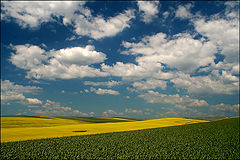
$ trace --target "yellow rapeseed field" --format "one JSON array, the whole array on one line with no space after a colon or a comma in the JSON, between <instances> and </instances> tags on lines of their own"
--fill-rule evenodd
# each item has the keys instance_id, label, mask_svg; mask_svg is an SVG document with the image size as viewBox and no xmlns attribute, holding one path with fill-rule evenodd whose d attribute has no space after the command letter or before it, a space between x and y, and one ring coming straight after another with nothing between
<instances>
[{"instance_id":1,"label":"yellow rapeseed field","mask_svg":"<svg viewBox=\"0 0 240 160\"><path fill-rule=\"evenodd\" d=\"M1 117L1 142L8 142L29 140L36 139L49 138L71 136L96 134L115 132L130 131L137 130L155 128L173 126L196 123L209 122L204 120L189 119L179 118L166 118L156 119L141 121L123 122L113 123L89 123L82 121L78 121L67 119L63 119L54 117L44 118L45 117L40 118L18 117Z\"/></svg>"},{"instance_id":2,"label":"yellow rapeseed field","mask_svg":"<svg viewBox=\"0 0 240 160\"><path fill-rule=\"evenodd\" d=\"M81 121L77 121L68 119L64 119L55 117L53 117L37 116L40 118L34 117L1 117L1 127L4 128L20 128L25 127L50 127L64 125L70 125L77 124L82 123L80 124L87 123L89 122Z\"/></svg>"}]
</instances>

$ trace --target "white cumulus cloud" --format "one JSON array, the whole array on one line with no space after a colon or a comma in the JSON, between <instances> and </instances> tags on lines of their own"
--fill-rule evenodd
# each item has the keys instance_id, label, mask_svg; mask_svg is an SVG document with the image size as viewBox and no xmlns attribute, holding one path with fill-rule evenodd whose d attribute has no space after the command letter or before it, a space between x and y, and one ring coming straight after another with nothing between
<instances>
[{"instance_id":1,"label":"white cumulus cloud","mask_svg":"<svg viewBox=\"0 0 240 160\"><path fill-rule=\"evenodd\" d=\"M84 85L100 86L106 86L110 88L113 86L118 85L122 84L120 83L122 82L112 80L110 81L104 82L100 82L86 81L85 80Z\"/></svg>"},{"instance_id":2,"label":"white cumulus cloud","mask_svg":"<svg viewBox=\"0 0 240 160\"><path fill-rule=\"evenodd\" d=\"M46 51L37 46L27 44L25 45L17 45L12 47L15 52L16 53L12 53L10 60L13 64L20 68L28 70L27 74L27 78L46 79L55 79L57 78L64 79L81 78L86 77L107 76L108 74L100 71L100 69L93 68L87 65L103 62L106 58L106 55L101 52L94 51L94 46L78 47L67 48L58 50L54 50Z\"/></svg>"},{"instance_id":3,"label":"white cumulus cloud","mask_svg":"<svg viewBox=\"0 0 240 160\"><path fill-rule=\"evenodd\" d=\"M91 86L90 91L95 93L99 95L103 95L107 94L114 95L118 95L121 94L117 91L109 89L104 89L100 88L96 89L92 87Z\"/></svg>"},{"instance_id":4,"label":"white cumulus cloud","mask_svg":"<svg viewBox=\"0 0 240 160\"><path fill-rule=\"evenodd\" d=\"M190 76L189 74L185 74L181 72L177 73L176 72L177 78L171 80L175 85L176 86L174 87L187 89L189 93L198 94L196 95L213 94L233 94L238 92L239 86L239 80L236 76L232 76L230 72L227 72L223 71L221 75L218 70L214 70L207 76Z\"/></svg>"},{"instance_id":5,"label":"white cumulus cloud","mask_svg":"<svg viewBox=\"0 0 240 160\"><path fill-rule=\"evenodd\" d=\"M103 62L106 58L106 56L104 53L100 52L94 51L94 46L89 45L84 48L80 47L76 47L61 49L55 52L54 54L55 59L64 64L71 64L82 65L86 65ZM54 52L53 50L52 52Z\"/></svg>"},{"instance_id":6,"label":"white cumulus cloud","mask_svg":"<svg viewBox=\"0 0 240 160\"><path fill-rule=\"evenodd\" d=\"M213 105L211 106L211 110L216 111L229 111L234 112L239 114L240 106L239 104L232 105L228 104L220 103L221 104Z\"/></svg>"},{"instance_id":7,"label":"white cumulus cloud","mask_svg":"<svg viewBox=\"0 0 240 160\"><path fill-rule=\"evenodd\" d=\"M46 54L45 56L45 50L40 48L41 47L33 45L27 44L23 45L20 45L12 46L12 49L16 51L15 52L14 54L13 52L10 58L10 61L16 66L23 69L28 69L35 68L41 66L44 61L47 61L48 58Z\"/></svg>"},{"instance_id":8,"label":"white cumulus cloud","mask_svg":"<svg viewBox=\"0 0 240 160\"><path fill-rule=\"evenodd\" d=\"M158 6L159 2L157 1L138 1L137 4L138 4L138 8L141 13L142 19L142 21L146 23L150 23L157 15L159 11L158 10Z\"/></svg>"},{"instance_id":9,"label":"white cumulus cloud","mask_svg":"<svg viewBox=\"0 0 240 160\"><path fill-rule=\"evenodd\" d=\"M139 90L144 90L153 89L157 88L166 89L167 85L167 82L162 80L152 79L148 79L150 80L142 81L137 81L132 84L133 87Z\"/></svg>"},{"instance_id":10,"label":"white cumulus cloud","mask_svg":"<svg viewBox=\"0 0 240 160\"><path fill-rule=\"evenodd\" d=\"M138 97L142 98L148 102L151 103L160 103L173 104L177 105L194 106L199 107L204 106L208 106L208 103L204 100L194 99L190 97L188 95L182 96L178 95L180 94L171 95L159 93L160 92L150 90L150 91L147 92L139 95Z\"/></svg>"},{"instance_id":11,"label":"white cumulus cloud","mask_svg":"<svg viewBox=\"0 0 240 160\"><path fill-rule=\"evenodd\" d=\"M191 18L192 16L191 12L190 11L191 8L193 7L192 4L188 4L183 6L182 5L178 6L178 9L176 11L175 16L179 18Z\"/></svg>"},{"instance_id":12,"label":"white cumulus cloud","mask_svg":"<svg viewBox=\"0 0 240 160\"><path fill-rule=\"evenodd\" d=\"M21 27L26 28L28 27L36 29L43 23L58 21L58 23L63 23L66 27L73 28L76 34L83 36L88 36L97 39L113 36L124 30L126 28L130 27L130 20L135 18L134 11L130 9L118 14L114 17L110 17L106 18L101 15L98 15L95 17L92 15L91 10L84 6L85 2L68 1L38 2L8 2L6 1L1 3L2 5L1 10L2 10L1 14L4 20L10 21L12 17Z\"/></svg>"},{"instance_id":13,"label":"white cumulus cloud","mask_svg":"<svg viewBox=\"0 0 240 160\"><path fill-rule=\"evenodd\" d=\"M105 111L101 114L106 117L107 116L120 116L124 114L122 113L118 113L115 111L111 109Z\"/></svg>"},{"instance_id":14,"label":"white cumulus cloud","mask_svg":"<svg viewBox=\"0 0 240 160\"><path fill-rule=\"evenodd\" d=\"M224 60L225 62L230 63L236 62L238 61L239 53L239 20L236 16L236 19L228 20L223 19L219 19L207 21L203 19L197 20L195 23L195 27L198 32L203 35L209 38L210 42L214 43L218 48L221 52L221 54L225 55L226 57Z\"/></svg>"},{"instance_id":15,"label":"white cumulus cloud","mask_svg":"<svg viewBox=\"0 0 240 160\"><path fill-rule=\"evenodd\" d=\"M216 47L213 43L209 42L204 42L198 39L194 39L193 35L181 33L174 35L171 40L168 40L167 35L163 33L158 33L152 36L147 36L143 38L140 42L136 43L123 42L123 45L127 50L122 54L143 55L136 58L137 63L148 63L152 64L163 63L168 65L169 67L177 69L187 73L191 73L201 66L208 65L210 63L214 63L214 58L215 58L214 54L217 52Z\"/></svg>"},{"instance_id":16,"label":"white cumulus cloud","mask_svg":"<svg viewBox=\"0 0 240 160\"><path fill-rule=\"evenodd\" d=\"M132 63L128 63L118 62L117 63L112 66L111 66L104 64L101 65L103 71L109 73L110 75L115 76L122 77L123 80L129 81L133 81L140 80L146 78L168 79L169 79L173 77L173 74L170 72L162 72L163 66L162 67L161 63L141 63L141 62L137 65Z\"/></svg>"},{"instance_id":17,"label":"white cumulus cloud","mask_svg":"<svg viewBox=\"0 0 240 160\"><path fill-rule=\"evenodd\" d=\"M142 110L137 110L130 108L126 108L125 111L125 113L129 113L138 114L142 114Z\"/></svg>"},{"instance_id":18,"label":"white cumulus cloud","mask_svg":"<svg viewBox=\"0 0 240 160\"><path fill-rule=\"evenodd\" d=\"M42 101L36 98L27 98L26 100L28 104L32 105L41 104L42 104Z\"/></svg>"},{"instance_id":19,"label":"white cumulus cloud","mask_svg":"<svg viewBox=\"0 0 240 160\"><path fill-rule=\"evenodd\" d=\"M41 90L42 88L34 86L26 86L15 84L15 83L8 80L7 80L2 81L1 79L1 100L3 104L7 104L12 102L21 103L23 104L27 102L31 102L30 103L34 101L36 102L40 102L41 101L37 99L27 98L23 95L26 93L35 93Z\"/></svg>"},{"instance_id":20,"label":"white cumulus cloud","mask_svg":"<svg viewBox=\"0 0 240 160\"><path fill-rule=\"evenodd\" d=\"M54 21L54 16L58 17L63 16L67 18L71 18L73 16L74 12L81 8L80 6L81 6L86 2L80 2L60 1L47 2L41 1L43 2L38 2L30 1L32 2L24 1L7 1L0 3L2 4L1 9L3 11L2 15L3 19L9 20L10 17L14 18L17 23L22 27L24 28L28 27L33 28L39 27L40 24L45 22Z\"/></svg>"},{"instance_id":21,"label":"white cumulus cloud","mask_svg":"<svg viewBox=\"0 0 240 160\"><path fill-rule=\"evenodd\" d=\"M110 17L105 20L105 18L100 15L97 16L97 17L82 15L75 15L73 16L71 22L72 20L74 24L75 32L79 35L85 35L91 37L95 39L101 39L101 38L114 36L118 33L123 31L125 28L129 28L130 26L129 24L131 19L135 18L134 11L135 10L126 10L125 12L115 16L116 17Z\"/></svg>"},{"instance_id":22,"label":"white cumulus cloud","mask_svg":"<svg viewBox=\"0 0 240 160\"><path fill-rule=\"evenodd\" d=\"M47 100L43 103L44 102L40 103L43 104L37 108L32 108L30 105L29 108L28 113L32 114L43 115L52 115L57 116L55 115L69 116L73 116L71 115L78 116L89 116L89 114L87 113L82 112L76 109L74 109L71 107L61 105L59 102L56 102L51 100ZM37 101L32 99L32 100L29 101L35 101L35 102Z\"/></svg>"}]
</instances>

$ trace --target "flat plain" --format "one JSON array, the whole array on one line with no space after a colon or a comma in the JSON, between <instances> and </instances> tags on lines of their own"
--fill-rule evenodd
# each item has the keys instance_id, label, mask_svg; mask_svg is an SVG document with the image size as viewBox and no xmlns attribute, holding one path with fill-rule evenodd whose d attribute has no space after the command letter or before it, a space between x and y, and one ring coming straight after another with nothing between
<instances>
[{"instance_id":1,"label":"flat plain","mask_svg":"<svg viewBox=\"0 0 240 160\"><path fill-rule=\"evenodd\" d=\"M22 141L2 143L1 145L2 155L1 159L239 159L239 117L234 118L228 118L201 123L196 123L181 125L148 129L111 133L88 135L64 137L33 140ZM115 125L124 123L128 124L131 122L117 122L110 125ZM151 122L154 120L147 120L145 122ZM133 121L139 123L145 121ZM86 133L84 132L74 132L77 133ZM106 125L109 123L100 123ZM176 119L174 121L176 124Z\"/></svg>"},{"instance_id":2,"label":"flat plain","mask_svg":"<svg viewBox=\"0 0 240 160\"><path fill-rule=\"evenodd\" d=\"M50 138L83 135L98 134L116 132L129 131L145 129L173 126L204 122L209 122L205 120L201 120L178 118L166 118L145 120L137 119L120 118L106 117L55 117L33 116L6 116L1 118L2 128L1 137L1 142L10 142L28 140L47 138Z\"/></svg>"}]
</instances>

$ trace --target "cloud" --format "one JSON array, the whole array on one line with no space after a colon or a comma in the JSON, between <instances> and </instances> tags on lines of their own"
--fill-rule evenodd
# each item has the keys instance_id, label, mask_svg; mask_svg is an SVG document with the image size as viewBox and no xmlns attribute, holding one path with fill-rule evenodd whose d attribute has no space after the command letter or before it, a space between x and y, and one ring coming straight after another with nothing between
<instances>
[{"instance_id":1,"label":"cloud","mask_svg":"<svg viewBox=\"0 0 240 160\"><path fill-rule=\"evenodd\" d=\"M8 80L4 80L3 82L1 79L1 100L3 104L9 104L13 102L19 103L23 103L21 104L28 102L29 98L27 98L23 95L26 93L35 93L41 90L42 88L34 86L26 86L15 84L15 83ZM36 100L38 99L33 99Z\"/></svg>"},{"instance_id":2,"label":"cloud","mask_svg":"<svg viewBox=\"0 0 240 160\"><path fill-rule=\"evenodd\" d=\"M240 104L231 105L229 104L219 103L221 104L213 105L211 106L211 110L216 111L227 111L234 112L239 114L240 106Z\"/></svg>"},{"instance_id":3,"label":"cloud","mask_svg":"<svg viewBox=\"0 0 240 160\"><path fill-rule=\"evenodd\" d=\"M124 50L123 54L137 55L141 55L136 58L136 61L140 64L152 64L163 63L172 68L180 70L186 73L193 73L198 67L207 65L210 63L214 63L215 56L213 55L217 52L216 47L213 43L209 42L205 42L195 38L191 35L187 33L180 33L168 38L166 34L160 32L154 35L150 36L145 36L139 43L135 43L123 42L123 46L128 50Z\"/></svg>"},{"instance_id":4,"label":"cloud","mask_svg":"<svg viewBox=\"0 0 240 160\"><path fill-rule=\"evenodd\" d=\"M227 9L222 18L218 16L214 15L209 20L205 20L202 16L191 15L190 10L192 5L190 4L183 6L179 6L179 12L176 14L180 16L180 12L182 9L181 15L186 18L190 18L192 24L198 33L200 33L203 37L199 38L186 32L173 35L174 36L168 36L164 33L159 33L149 36L145 36L138 42L129 42L123 41L122 46L126 48L121 54L136 56L136 64L119 62L111 66L102 64L102 70L113 76L122 77L123 80L135 81L132 84L133 88L128 87L129 90L136 91L135 88L142 89L154 89L157 87L156 82L164 82L164 80L169 80L175 84L175 87L187 89L188 92L194 94L236 94L239 86L238 77L239 66L238 62L239 42L238 32L239 22L238 16L227 16L230 14L235 15L236 10L229 7L234 5L229 4ZM216 53L220 53L226 56L222 62L215 63ZM208 74L197 76L191 76L196 73L208 72ZM169 71L163 71L166 67L171 69ZM164 90L166 86L162 84ZM152 80L156 83L151 83Z\"/></svg>"},{"instance_id":5,"label":"cloud","mask_svg":"<svg viewBox=\"0 0 240 160\"><path fill-rule=\"evenodd\" d=\"M149 72L145 71L147 70L141 66L136 65L131 63L127 63L125 64L121 62L117 62L115 65L111 66L110 66L103 64L101 66L103 70L104 71L111 74L111 75L116 76L122 77L122 78L127 80L128 79L138 79L146 76L149 75Z\"/></svg>"},{"instance_id":6,"label":"cloud","mask_svg":"<svg viewBox=\"0 0 240 160\"><path fill-rule=\"evenodd\" d=\"M84 36L88 36L97 39L113 36L124 30L126 28L130 27L129 23L132 18L135 18L134 11L129 9L124 12L119 14L114 17L108 17L106 18L100 15L98 15L95 17L92 15L91 10L84 6L85 2L70 2L72 1L58 2L3 2L1 7L3 19L10 21L12 17L22 28L30 28L37 29L41 24L49 22L54 22L63 23L66 27L73 28L76 34Z\"/></svg>"},{"instance_id":7,"label":"cloud","mask_svg":"<svg viewBox=\"0 0 240 160\"><path fill-rule=\"evenodd\" d=\"M27 103L31 105L35 105L42 104L42 101L36 98L26 98Z\"/></svg>"},{"instance_id":8,"label":"cloud","mask_svg":"<svg viewBox=\"0 0 240 160\"><path fill-rule=\"evenodd\" d=\"M4 91L6 92L2 92L1 96L1 100L3 104L10 104L10 102L17 101L15 102L20 102L24 100L25 100L25 96L21 93L16 92L12 91Z\"/></svg>"},{"instance_id":9,"label":"cloud","mask_svg":"<svg viewBox=\"0 0 240 160\"><path fill-rule=\"evenodd\" d=\"M58 50L54 50L46 51L37 46L26 44L24 45L20 45L12 46L12 48L15 52L15 55L13 52L10 61L15 65L20 68L27 69L35 68L41 66L43 62L49 61L50 62L49 58L53 59L63 64L69 65L73 64L80 65L86 65L98 63L102 62L106 59L106 55L104 53L100 52L94 51L95 47L88 44L85 48L81 47L75 47L62 49Z\"/></svg>"},{"instance_id":10,"label":"cloud","mask_svg":"<svg viewBox=\"0 0 240 160\"><path fill-rule=\"evenodd\" d=\"M236 1L228 1L224 3L226 7L225 11L225 15L226 17L232 19L230 18L234 18L239 17L239 3Z\"/></svg>"},{"instance_id":11,"label":"cloud","mask_svg":"<svg viewBox=\"0 0 240 160\"><path fill-rule=\"evenodd\" d=\"M172 108L167 111L163 113L159 113L155 114L155 117L158 118L162 118L169 117L167 118L171 117L175 117L173 118L180 117L182 116L179 116L179 112L177 112Z\"/></svg>"},{"instance_id":12,"label":"cloud","mask_svg":"<svg viewBox=\"0 0 240 160\"><path fill-rule=\"evenodd\" d=\"M146 93L145 93L138 95L138 97L142 98L148 102L151 103L164 103L169 104L180 105L191 106L191 107L195 106L197 107L208 106L208 104L205 100L193 99L188 96L189 95L181 96L178 94L172 95L162 94L156 91L156 92L151 90Z\"/></svg>"},{"instance_id":13,"label":"cloud","mask_svg":"<svg viewBox=\"0 0 240 160\"><path fill-rule=\"evenodd\" d=\"M183 85L177 76L174 72L162 72L163 68L162 63L173 69L180 71L189 76L197 71L201 67L206 67L199 70L210 69L209 71L225 69L224 73L215 78L213 75L193 77L199 83L198 87L196 86L186 87L193 93L201 92L204 93L210 92L219 94L222 93L232 94L236 90L237 82L235 81L231 84L226 84L227 79L226 76L231 80L236 80L237 77L230 74L229 71L230 69L232 74L238 74L238 59L239 45L238 30L239 20L233 17L229 19L213 18L208 21L204 20L201 16L197 18L191 19L191 20L197 32L207 37L201 39L197 38L187 33L181 33L168 37L163 33L158 33L154 35L143 37L139 43L132 43L123 41L122 44L126 49L121 53L128 55L135 55L137 64L124 63L118 62L115 65L111 66L102 65L102 69L112 75L121 77L125 80L132 80L134 81L144 79L162 79L170 79L179 86ZM193 6L190 4L183 6L179 6L176 15L186 18L191 18L192 15L189 10ZM215 54L219 52L227 56L222 63L215 64L214 59L216 59ZM139 87L143 86L147 88L142 82L135 82L134 85ZM229 9L228 13L235 12ZM205 84L199 84L201 80ZM221 85L221 88L216 86Z\"/></svg>"},{"instance_id":14,"label":"cloud","mask_svg":"<svg viewBox=\"0 0 240 160\"><path fill-rule=\"evenodd\" d=\"M42 88L34 86L26 86L15 84L13 84L15 83L8 80L3 80L5 81L1 81L1 86L2 92L5 91L11 91L9 90L23 93L30 93L38 91L40 91Z\"/></svg>"},{"instance_id":15,"label":"cloud","mask_svg":"<svg viewBox=\"0 0 240 160\"><path fill-rule=\"evenodd\" d=\"M224 55L225 57L223 61L216 64L213 63L209 68L209 71L215 70L217 70L215 69L228 71L231 70L233 74L236 74L236 69L239 64L239 35L239 7L235 7L237 3L225 2L226 7L225 12L222 12L222 14L215 14L210 17L207 19L203 17L202 17L192 20L193 23L196 31L203 36L207 37L207 40L214 44L217 47L218 53Z\"/></svg>"},{"instance_id":16,"label":"cloud","mask_svg":"<svg viewBox=\"0 0 240 160\"><path fill-rule=\"evenodd\" d=\"M105 64L101 64L102 70L107 73L108 73L113 76L122 77L123 80L130 81L135 81L140 80L146 78L147 78L168 79L173 77L173 74L170 72L162 72L163 66L162 67L161 63L141 63L141 61L138 65L130 63L117 62L117 63L112 66L107 65Z\"/></svg>"},{"instance_id":17,"label":"cloud","mask_svg":"<svg viewBox=\"0 0 240 160\"><path fill-rule=\"evenodd\" d=\"M205 107L204 106L200 108L192 107L187 107L183 105L177 105L174 107L162 107L161 110L162 110L161 113L154 111L156 117L187 117L191 118L202 117L225 117L229 116L230 117L235 116L239 116L239 104L233 104L235 105L221 103L220 104L212 105L208 105L206 109L205 110L201 109Z\"/></svg>"},{"instance_id":18,"label":"cloud","mask_svg":"<svg viewBox=\"0 0 240 160\"><path fill-rule=\"evenodd\" d=\"M91 115L92 115L96 114L93 112L88 113Z\"/></svg>"},{"instance_id":19,"label":"cloud","mask_svg":"<svg viewBox=\"0 0 240 160\"><path fill-rule=\"evenodd\" d=\"M43 48L47 49L48 47L47 48L46 44L42 43L39 45Z\"/></svg>"},{"instance_id":20,"label":"cloud","mask_svg":"<svg viewBox=\"0 0 240 160\"><path fill-rule=\"evenodd\" d=\"M237 13L240 10L235 7L235 3L229 3L225 2L226 6L225 12L215 14L211 16L207 19L202 16L200 16L190 19L193 25L198 33L203 36L204 43L207 42L215 46L217 53L221 54L225 56L224 60L217 63L208 61L209 65L206 67L200 69L199 72L205 72L209 74L202 76L192 76L188 73L192 73L183 71L185 70L180 70L171 81L175 84L175 87L187 89L189 93L200 95L211 94L227 94L229 95L238 93L239 87L239 77L235 75L240 73L239 72L239 17ZM205 58L211 59L211 57L207 56Z\"/></svg>"},{"instance_id":21,"label":"cloud","mask_svg":"<svg viewBox=\"0 0 240 160\"><path fill-rule=\"evenodd\" d=\"M177 10L176 11L175 15L176 17L184 19L185 18L192 18L192 13L191 15L190 9L193 7L192 4L189 4L182 6L183 5L179 5Z\"/></svg>"},{"instance_id":22,"label":"cloud","mask_svg":"<svg viewBox=\"0 0 240 160\"><path fill-rule=\"evenodd\" d=\"M72 109L71 107L63 106L58 102L53 101L49 100L46 100L45 103L41 103L43 104L36 109L30 106L28 112L32 114L43 115L55 115L53 116L60 115L65 115L85 116L89 116L89 114L82 112L78 110Z\"/></svg>"},{"instance_id":23,"label":"cloud","mask_svg":"<svg viewBox=\"0 0 240 160\"><path fill-rule=\"evenodd\" d=\"M159 2L157 1L138 1L137 4L138 4L138 8L141 13L142 21L146 23L150 23L153 19L154 18L156 17L159 11L158 10L158 6Z\"/></svg>"},{"instance_id":24,"label":"cloud","mask_svg":"<svg viewBox=\"0 0 240 160\"><path fill-rule=\"evenodd\" d=\"M194 25L195 25L196 30L201 34L209 38L210 42L214 43L218 48L221 52L220 53L226 56L224 60L224 62L229 63L237 63L238 59L239 45L239 35L238 37L239 31L239 22L238 18L236 19L230 20L220 19L207 21L203 19L197 20Z\"/></svg>"},{"instance_id":25,"label":"cloud","mask_svg":"<svg viewBox=\"0 0 240 160\"><path fill-rule=\"evenodd\" d=\"M125 113L129 113L138 114L142 114L142 110L135 110L130 108L126 108L125 111Z\"/></svg>"},{"instance_id":26,"label":"cloud","mask_svg":"<svg viewBox=\"0 0 240 160\"><path fill-rule=\"evenodd\" d=\"M20 45L12 46L12 49L16 52L11 54L10 60L13 64L20 68L28 70L26 78L47 79L51 79L53 80L57 78L64 79L81 78L86 77L107 76L108 74L100 71L100 69L93 68L88 66L88 65L102 62L106 59L106 55L101 52L94 51L94 46L78 47L67 48L58 50L54 50L46 51L37 46L26 44L24 45Z\"/></svg>"},{"instance_id":27,"label":"cloud","mask_svg":"<svg viewBox=\"0 0 240 160\"><path fill-rule=\"evenodd\" d=\"M73 114L75 115L88 116L89 116L89 114L81 112L78 110L73 110Z\"/></svg>"},{"instance_id":28,"label":"cloud","mask_svg":"<svg viewBox=\"0 0 240 160\"><path fill-rule=\"evenodd\" d=\"M166 11L162 14L164 19L169 18L167 17L171 14L167 11Z\"/></svg>"},{"instance_id":29,"label":"cloud","mask_svg":"<svg viewBox=\"0 0 240 160\"><path fill-rule=\"evenodd\" d=\"M234 74L239 74L239 64L238 66L237 64L233 66L231 70L231 73Z\"/></svg>"},{"instance_id":30,"label":"cloud","mask_svg":"<svg viewBox=\"0 0 240 160\"><path fill-rule=\"evenodd\" d=\"M175 85L175 87L180 88L187 89L188 92L191 93L199 95L212 94L235 94L238 92L239 86L239 78L235 76L234 76L229 72L223 71L221 75L218 70L214 70L207 76L190 76L189 74L185 74L181 72L176 73L177 78L171 80Z\"/></svg>"},{"instance_id":31,"label":"cloud","mask_svg":"<svg viewBox=\"0 0 240 160\"><path fill-rule=\"evenodd\" d=\"M103 95L107 94L114 95L118 95L121 94L117 91L109 89L104 89L100 88L96 89L92 87L91 86L90 91L95 93L99 95Z\"/></svg>"},{"instance_id":32,"label":"cloud","mask_svg":"<svg viewBox=\"0 0 240 160\"><path fill-rule=\"evenodd\" d=\"M28 44L24 44L26 45L21 45L11 46L12 48L15 52L15 54L13 53L11 54L10 61L16 66L23 69L28 69L35 68L41 66L44 61L47 61L48 58L46 54L45 56L45 50L40 48L40 47Z\"/></svg>"},{"instance_id":33,"label":"cloud","mask_svg":"<svg viewBox=\"0 0 240 160\"><path fill-rule=\"evenodd\" d=\"M122 82L116 81L110 80L112 81L103 82L99 82L85 81L84 84L85 85L100 86L106 86L110 88L113 86L118 85L122 84L120 83Z\"/></svg>"},{"instance_id":34,"label":"cloud","mask_svg":"<svg viewBox=\"0 0 240 160\"><path fill-rule=\"evenodd\" d=\"M76 78L93 77L103 77L108 76L108 74L100 71L100 69L93 68L85 65L86 66L80 66L73 64L69 66L62 64L57 61L53 59L54 60L51 60L49 65L44 65L38 68L34 68L29 71L27 76L26 78L46 79L48 79L53 80L57 78L62 79L72 79Z\"/></svg>"},{"instance_id":35,"label":"cloud","mask_svg":"<svg viewBox=\"0 0 240 160\"><path fill-rule=\"evenodd\" d=\"M103 62L105 59L106 61L106 56L104 53L100 52L94 51L95 47L90 45L88 45L84 48L80 47L76 47L61 49L55 52L56 51L50 51L54 56L55 59L60 62L64 64L66 64L86 65L93 64Z\"/></svg>"},{"instance_id":36,"label":"cloud","mask_svg":"<svg viewBox=\"0 0 240 160\"><path fill-rule=\"evenodd\" d=\"M110 109L105 111L101 114L106 117L107 116L121 116L124 114L122 113L118 113L113 110Z\"/></svg>"},{"instance_id":37,"label":"cloud","mask_svg":"<svg viewBox=\"0 0 240 160\"><path fill-rule=\"evenodd\" d=\"M66 38L66 41L71 41L76 39L78 38L74 35L71 37Z\"/></svg>"},{"instance_id":38,"label":"cloud","mask_svg":"<svg viewBox=\"0 0 240 160\"><path fill-rule=\"evenodd\" d=\"M2 5L1 10L3 11L2 16L4 20L10 20L10 18L14 18L14 19L21 27L25 28L29 27L31 28L35 28L39 27L42 23L51 22L56 20L56 18L60 18L60 16L62 16L66 18L69 18L73 16L74 12L78 10L80 6L84 5L85 2L69 2L71 1L55 2L8 2L10 1L1 3Z\"/></svg>"},{"instance_id":39,"label":"cloud","mask_svg":"<svg viewBox=\"0 0 240 160\"><path fill-rule=\"evenodd\" d=\"M150 80L142 81L138 81L133 83L132 86L138 90L146 90L151 89L160 88L164 90L165 90L167 86L167 82L162 80L152 79L148 79Z\"/></svg>"},{"instance_id":40,"label":"cloud","mask_svg":"<svg viewBox=\"0 0 240 160\"><path fill-rule=\"evenodd\" d=\"M85 35L91 37L95 39L101 39L101 38L114 36L118 33L123 31L125 28L129 28L130 26L129 24L131 19L135 18L134 11L129 9L124 12L119 14L114 17L105 18L99 15L96 17L92 17L92 15L87 16L85 15L75 15L73 16L71 21L72 21L74 25L75 31L78 35Z\"/></svg>"}]
</instances>

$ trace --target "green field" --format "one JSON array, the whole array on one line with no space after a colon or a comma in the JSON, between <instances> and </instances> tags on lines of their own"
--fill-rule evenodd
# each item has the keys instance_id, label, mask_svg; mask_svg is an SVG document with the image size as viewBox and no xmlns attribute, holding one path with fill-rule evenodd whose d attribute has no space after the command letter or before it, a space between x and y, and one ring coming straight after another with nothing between
<instances>
[{"instance_id":1,"label":"green field","mask_svg":"<svg viewBox=\"0 0 240 160\"><path fill-rule=\"evenodd\" d=\"M149 158L156 159L239 159L239 118L230 118L210 122L169 127L134 131L93 135L68 137L25 141L2 143L1 146L1 159L151 159Z\"/></svg>"}]
</instances>

